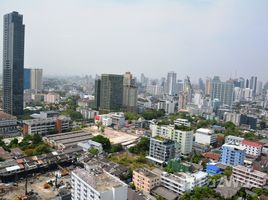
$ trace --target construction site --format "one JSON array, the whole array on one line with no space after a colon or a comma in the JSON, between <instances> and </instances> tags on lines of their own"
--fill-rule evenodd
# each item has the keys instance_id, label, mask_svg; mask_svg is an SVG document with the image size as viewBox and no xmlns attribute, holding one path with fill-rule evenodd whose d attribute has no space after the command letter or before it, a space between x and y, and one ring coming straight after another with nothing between
<instances>
[{"instance_id":1,"label":"construction site","mask_svg":"<svg viewBox=\"0 0 268 200\"><path fill-rule=\"evenodd\" d=\"M70 197L71 187L71 182L70 173L71 169L65 168L60 167L59 170L45 173L46 174L34 174L24 179L20 180L15 183L4 184L4 183L0 184L0 200L38 200L40 199L45 200L51 200L59 198L61 199L65 198Z\"/></svg>"}]
</instances>

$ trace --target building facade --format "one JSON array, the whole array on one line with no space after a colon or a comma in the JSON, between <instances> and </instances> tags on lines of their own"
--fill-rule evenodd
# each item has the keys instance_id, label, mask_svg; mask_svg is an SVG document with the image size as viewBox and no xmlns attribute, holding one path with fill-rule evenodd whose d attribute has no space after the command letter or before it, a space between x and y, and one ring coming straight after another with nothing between
<instances>
[{"instance_id":1,"label":"building facade","mask_svg":"<svg viewBox=\"0 0 268 200\"><path fill-rule=\"evenodd\" d=\"M200 128L196 130L195 137L195 142L200 144L207 145L212 145L216 143L217 138L217 134L215 134L214 130L205 128Z\"/></svg>"},{"instance_id":2,"label":"building facade","mask_svg":"<svg viewBox=\"0 0 268 200\"><path fill-rule=\"evenodd\" d=\"M29 87L33 90L37 90L39 91L43 89L43 69L37 68L33 69L31 69L31 82L30 80L31 87Z\"/></svg>"},{"instance_id":3,"label":"building facade","mask_svg":"<svg viewBox=\"0 0 268 200\"><path fill-rule=\"evenodd\" d=\"M143 168L143 169L134 170L133 173L133 177L132 179L135 186L136 190L141 191L146 193L150 193L151 189L152 189L155 187L160 185L160 176L159 176L151 171L147 169Z\"/></svg>"},{"instance_id":4,"label":"building facade","mask_svg":"<svg viewBox=\"0 0 268 200\"><path fill-rule=\"evenodd\" d=\"M170 140L162 139L150 138L150 143L149 154L146 158L154 162L162 165L168 161L169 160L174 158L175 156L175 144L174 142Z\"/></svg>"},{"instance_id":5,"label":"building facade","mask_svg":"<svg viewBox=\"0 0 268 200\"><path fill-rule=\"evenodd\" d=\"M127 192L128 186L117 178L101 169L97 169L89 171L82 169L74 169L71 174L72 192L72 200L80 200L84 199L89 200L127 200Z\"/></svg>"},{"instance_id":6,"label":"building facade","mask_svg":"<svg viewBox=\"0 0 268 200\"><path fill-rule=\"evenodd\" d=\"M246 148L246 154L249 155L256 157L260 156L262 152L263 144L261 143L247 140L243 140L241 143L241 146Z\"/></svg>"},{"instance_id":7,"label":"building facade","mask_svg":"<svg viewBox=\"0 0 268 200\"><path fill-rule=\"evenodd\" d=\"M220 162L224 164L229 166L244 165L244 161L246 152L246 148L245 147L229 144L223 144L221 148L221 155Z\"/></svg>"},{"instance_id":8,"label":"building facade","mask_svg":"<svg viewBox=\"0 0 268 200\"><path fill-rule=\"evenodd\" d=\"M0 136L4 137L8 137L18 135L20 135L19 131L17 127L17 119L16 117L6 113L2 111L0 111Z\"/></svg>"},{"instance_id":9,"label":"building facade","mask_svg":"<svg viewBox=\"0 0 268 200\"><path fill-rule=\"evenodd\" d=\"M13 12L8 14L4 15L4 23L3 54L3 108L6 113L17 116L23 114L23 95L24 83L23 79L24 71L24 47L25 27L23 23L23 16L17 12Z\"/></svg>"},{"instance_id":10,"label":"building facade","mask_svg":"<svg viewBox=\"0 0 268 200\"><path fill-rule=\"evenodd\" d=\"M135 81L135 80L130 72L126 72L124 75L123 82L123 104L124 110L129 111L136 111L137 109L137 87Z\"/></svg>"},{"instance_id":11,"label":"building facade","mask_svg":"<svg viewBox=\"0 0 268 200\"><path fill-rule=\"evenodd\" d=\"M261 188L265 186L266 185L267 175L267 174L253 169L253 168L246 167L244 166L238 165L233 168L233 171L232 176L234 180L235 181L241 184L246 187L250 188L252 187Z\"/></svg>"}]
</instances>

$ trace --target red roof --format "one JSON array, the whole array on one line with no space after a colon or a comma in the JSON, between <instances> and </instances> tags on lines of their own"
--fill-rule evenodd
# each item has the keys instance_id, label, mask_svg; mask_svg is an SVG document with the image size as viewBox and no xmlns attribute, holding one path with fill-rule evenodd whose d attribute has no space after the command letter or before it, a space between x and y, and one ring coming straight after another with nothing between
<instances>
[{"instance_id":1,"label":"red roof","mask_svg":"<svg viewBox=\"0 0 268 200\"><path fill-rule=\"evenodd\" d=\"M253 146L254 147L261 148L263 145L263 143L256 142L247 140L243 140L242 143L244 145Z\"/></svg>"},{"instance_id":2,"label":"red roof","mask_svg":"<svg viewBox=\"0 0 268 200\"><path fill-rule=\"evenodd\" d=\"M208 153L204 153L203 156L206 158L218 161L220 158L220 154L215 153L211 153L207 152Z\"/></svg>"}]
</instances>

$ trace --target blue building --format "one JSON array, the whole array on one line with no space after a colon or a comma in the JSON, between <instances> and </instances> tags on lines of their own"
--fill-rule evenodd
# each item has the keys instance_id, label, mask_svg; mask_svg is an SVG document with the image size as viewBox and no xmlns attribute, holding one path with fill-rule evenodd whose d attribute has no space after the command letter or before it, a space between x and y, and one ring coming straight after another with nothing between
<instances>
[{"instance_id":1,"label":"blue building","mask_svg":"<svg viewBox=\"0 0 268 200\"><path fill-rule=\"evenodd\" d=\"M31 69L27 68L24 68L24 89L30 89L31 85Z\"/></svg>"},{"instance_id":2,"label":"blue building","mask_svg":"<svg viewBox=\"0 0 268 200\"><path fill-rule=\"evenodd\" d=\"M222 172L222 171L219 167L214 164L207 164L206 168L206 172L210 175L212 175L221 174Z\"/></svg>"},{"instance_id":3,"label":"blue building","mask_svg":"<svg viewBox=\"0 0 268 200\"><path fill-rule=\"evenodd\" d=\"M246 152L246 148L245 147L228 144L224 144L222 147L221 158L220 157L220 162L226 165L232 166L241 165L243 166L244 165L244 161Z\"/></svg>"}]
</instances>

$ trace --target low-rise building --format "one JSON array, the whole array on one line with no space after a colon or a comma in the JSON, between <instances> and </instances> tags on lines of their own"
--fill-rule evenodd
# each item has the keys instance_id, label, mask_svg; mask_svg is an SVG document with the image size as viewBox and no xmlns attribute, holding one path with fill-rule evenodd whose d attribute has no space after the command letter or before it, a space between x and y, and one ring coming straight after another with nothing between
<instances>
[{"instance_id":1,"label":"low-rise building","mask_svg":"<svg viewBox=\"0 0 268 200\"><path fill-rule=\"evenodd\" d=\"M179 118L175 120L174 123L175 125L180 126L185 126L190 127L191 125L191 124L188 119L185 119Z\"/></svg>"},{"instance_id":2,"label":"low-rise building","mask_svg":"<svg viewBox=\"0 0 268 200\"><path fill-rule=\"evenodd\" d=\"M35 134L46 135L50 133L54 133L59 132L70 130L72 127L72 122L70 117L60 116L59 117L39 118L35 119L25 120L23 122L23 133L26 134L32 135Z\"/></svg>"},{"instance_id":3,"label":"low-rise building","mask_svg":"<svg viewBox=\"0 0 268 200\"><path fill-rule=\"evenodd\" d=\"M261 155L263 144L261 143L247 140L243 140L241 143L241 146L246 148L246 153L247 155L256 156L256 157Z\"/></svg>"},{"instance_id":4,"label":"low-rise building","mask_svg":"<svg viewBox=\"0 0 268 200\"><path fill-rule=\"evenodd\" d=\"M208 174L205 172L200 171L192 174L188 173L176 173L172 174L164 172L161 175L161 185L166 188L180 195L181 195L186 192L188 192L192 190L196 187L202 187L208 184Z\"/></svg>"},{"instance_id":5,"label":"low-rise building","mask_svg":"<svg viewBox=\"0 0 268 200\"><path fill-rule=\"evenodd\" d=\"M0 111L0 136L5 137L9 137L14 135L19 135L19 132L17 126L17 119L16 117L2 111Z\"/></svg>"},{"instance_id":6,"label":"low-rise building","mask_svg":"<svg viewBox=\"0 0 268 200\"><path fill-rule=\"evenodd\" d=\"M105 126L115 126L120 129L121 127L122 129L125 125L125 118L124 113L120 112L121 113L112 113L101 115L96 115L95 120L95 124L100 123Z\"/></svg>"},{"instance_id":7,"label":"low-rise building","mask_svg":"<svg viewBox=\"0 0 268 200\"><path fill-rule=\"evenodd\" d=\"M266 185L267 175L267 174L253 169L253 168L246 167L244 166L238 165L233 168L233 171L232 176L235 181L238 182L244 186L249 188L254 187L261 188Z\"/></svg>"},{"instance_id":8,"label":"low-rise building","mask_svg":"<svg viewBox=\"0 0 268 200\"><path fill-rule=\"evenodd\" d=\"M216 143L217 138L217 134L215 134L214 130L205 128L200 128L196 130L195 137L195 142L200 144L207 145L212 145Z\"/></svg>"},{"instance_id":9,"label":"low-rise building","mask_svg":"<svg viewBox=\"0 0 268 200\"><path fill-rule=\"evenodd\" d=\"M241 144L244 139L244 138L239 137L230 135L226 137L225 138L225 143L228 144L241 145Z\"/></svg>"},{"instance_id":10,"label":"low-rise building","mask_svg":"<svg viewBox=\"0 0 268 200\"><path fill-rule=\"evenodd\" d=\"M151 170L143 168L143 169L134 170L133 173L133 177L132 179L135 186L136 190L141 191L146 193L150 193L151 189L152 189L155 187L160 185L160 176L159 176L151 171Z\"/></svg>"},{"instance_id":11,"label":"low-rise building","mask_svg":"<svg viewBox=\"0 0 268 200\"><path fill-rule=\"evenodd\" d=\"M222 170L214 163L211 163L207 164L206 168L206 172L210 175L222 174Z\"/></svg>"},{"instance_id":12,"label":"low-rise building","mask_svg":"<svg viewBox=\"0 0 268 200\"><path fill-rule=\"evenodd\" d=\"M99 153L102 153L103 152L103 148L101 143L96 142L92 140L87 140L89 141L79 142L77 145L83 148L83 150L87 152L88 150L92 148L97 149Z\"/></svg>"},{"instance_id":13,"label":"low-rise building","mask_svg":"<svg viewBox=\"0 0 268 200\"><path fill-rule=\"evenodd\" d=\"M71 175L72 189L72 200L90 199L91 200L127 200L127 195L128 185L123 182L114 176L107 172L99 168L89 171L82 169L77 169L73 170Z\"/></svg>"}]
</instances>

